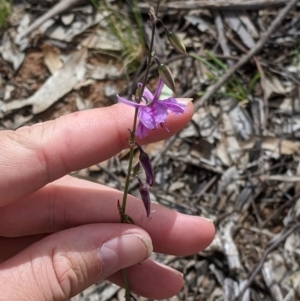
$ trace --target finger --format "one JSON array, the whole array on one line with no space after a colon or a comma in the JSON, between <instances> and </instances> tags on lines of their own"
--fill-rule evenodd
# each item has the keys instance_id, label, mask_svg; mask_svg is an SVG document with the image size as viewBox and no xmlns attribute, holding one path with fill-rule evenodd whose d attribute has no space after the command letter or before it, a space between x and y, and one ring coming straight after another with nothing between
<instances>
[{"instance_id":1,"label":"finger","mask_svg":"<svg viewBox=\"0 0 300 301\"><path fill-rule=\"evenodd\" d=\"M178 293L182 287L183 283L183 278L181 273L169 267L157 263L150 259L148 259L139 264L126 269L127 274L131 288L136 294L144 296L151 299L163 299L168 298ZM12 238L0 238L0 245L5 247L0 249L0 263L17 254L22 250L31 245L34 241L38 241L45 237L39 235L34 235L36 236ZM122 287L124 286L124 281L120 272L117 272L106 279Z\"/></svg>"},{"instance_id":2,"label":"finger","mask_svg":"<svg viewBox=\"0 0 300 301\"><path fill-rule=\"evenodd\" d=\"M0 206L5 205L33 192L50 182L63 176L71 171L78 170L100 162L116 154L127 146L128 129L132 127L134 110L128 106L122 104L118 104L110 107L78 112L61 117L55 120L20 129L16 131L6 131L0 132L0 158L1 172L6 176L1 179L0 188L1 193ZM147 143L164 139L172 135L180 129L190 120L192 113L192 104L188 105L188 113L178 116L171 115L167 120L168 132L161 128L150 132L149 136L141 141L136 140L140 143Z\"/></svg>"},{"instance_id":3,"label":"finger","mask_svg":"<svg viewBox=\"0 0 300 301\"><path fill-rule=\"evenodd\" d=\"M74 228L53 234L32 245L14 257L0 265L1 275L0 287L3 300L12 300L19 299L18 296L30 296L30 300L66 300L80 292L92 284L105 278L113 274L119 270L138 263L146 259L152 253L152 248L151 239L145 231L131 225L117 224L110 224L104 225L94 224Z\"/></svg>"},{"instance_id":4,"label":"finger","mask_svg":"<svg viewBox=\"0 0 300 301\"><path fill-rule=\"evenodd\" d=\"M45 187L40 191L26 198L22 201L1 208L0 213L0 235L5 236L21 236L34 234L55 232L64 229L81 225L88 223L118 223L120 219L117 207L117 200L122 198L122 192L94 183L70 177L66 177ZM156 204L152 204L152 219L148 220L143 206L141 200L128 195L128 203L126 211L133 219L136 224L147 231L150 235L152 239L155 251L158 252L183 256L196 253L203 249L209 245L214 236L214 224L205 219L181 214Z\"/></svg>"},{"instance_id":5,"label":"finger","mask_svg":"<svg viewBox=\"0 0 300 301\"><path fill-rule=\"evenodd\" d=\"M17 237L1 237L0 235L0 263L1 263L9 259L17 254L32 244L36 242L49 235L50 234L39 234L37 235L33 235Z\"/></svg>"},{"instance_id":6,"label":"finger","mask_svg":"<svg viewBox=\"0 0 300 301\"><path fill-rule=\"evenodd\" d=\"M130 288L137 294L145 297L149 299L166 299L171 297L179 293L182 288L183 284L183 275L177 271L171 268L164 265L158 263L150 259L147 259L140 264L132 266L126 269L127 275L129 279ZM108 278L108 280L118 285L119 286L124 287L124 283L121 272L118 272Z\"/></svg>"}]
</instances>

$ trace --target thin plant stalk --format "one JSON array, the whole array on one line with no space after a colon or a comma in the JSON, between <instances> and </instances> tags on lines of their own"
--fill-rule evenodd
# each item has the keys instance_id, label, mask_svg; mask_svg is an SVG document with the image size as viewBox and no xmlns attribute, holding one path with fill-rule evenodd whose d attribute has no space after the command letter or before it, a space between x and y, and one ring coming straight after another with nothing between
<instances>
[{"instance_id":1,"label":"thin plant stalk","mask_svg":"<svg viewBox=\"0 0 300 301\"><path fill-rule=\"evenodd\" d=\"M126 269L122 269L121 271L124 283L125 291L125 299L126 301L130 301L131 299L130 288L128 279L126 271Z\"/></svg>"},{"instance_id":2,"label":"thin plant stalk","mask_svg":"<svg viewBox=\"0 0 300 301\"><path fill-rule=\"evenodd\" d=\"M132 130L130 133L130 139L129 143L130 149L129 160L127 174L122 202L122 210L125 214L126 207L126 204L127 198L130 179L130 175L132 168L134 149L135 144L134 143L134 139L136 128L137 121L138 109L135 109L135 111ZM140 103L143 94L147 81L151 65L150 63L152 58L152 53L154 44L155 28L155 24L153 24L149 52L147 61L147 65L144 78L142 85L141 91L139 94L138 103ZM156 15L157 13L160 1L158 1L156 9Z\"/></svg>"},{"instance_id":3,"label":"thin plant stalk","mask_svg":"<svg viewBox=\"0 0 300 301\"><path fill-rule=\"evenodd\" d=\"M128 166L127 175L125 183L124 191L121 208L122 212L121 217L121 223L126 222L126 208L128 192L132 167L133 163L134 149L135 144L134 143L134 139L136 128L137 123L138 109L135 109L133 124L132 131L130 131L130 137L129 144L130 150ZM141 101L142 97L147 81L151 65L153 46L154 46L155 26L155 21L152 25L152 29L151 40L150 44L146 70L142 85L141 91L140 91L138 99L138 103L142 102ZM128 279L126 272L126 269L122 269L122 275L124 283L125 289L125 297L126 301L130 301L131 299L130 287ZM159 0L156 7L155 14L157 15L158 10L160 2Z\"/></svg>"}]
</instances>

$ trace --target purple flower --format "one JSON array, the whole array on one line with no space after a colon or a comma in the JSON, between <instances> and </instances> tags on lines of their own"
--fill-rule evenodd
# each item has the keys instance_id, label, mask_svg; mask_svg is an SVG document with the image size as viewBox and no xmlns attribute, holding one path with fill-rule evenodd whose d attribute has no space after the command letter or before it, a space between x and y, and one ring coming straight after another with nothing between
<instances>
[{"instance_id":1,"label":"purple flower","mask_svg":"<svg viewBox=\"0 0 300 301\"><path fill-rule=\"evenodd\" d=\"M123 98L117 95L118 100L123 103L129 105L138 109L138 113L139 123L136 130L136 135L140 138L146 137L150 129L156 129L159 125L166 128L168 130L165 126L166 119L170 111L176 115L182 114L187 111L186 106L177 102L175 98L171 97L161 100L158 99L160 95L163 85L164 84L161 78L159 78L158 84L154 95L145 87L140 104ZM142 87L142 83L138 83L138 88Z\"/></svg>"},{"instance_id":2,"label":"purple flower","mask_svg":"<svg viewBox=\"0 0 300 301\"><path fill-rule=\"evenodd\" d=\"M149 191L147 185L142 182L138 176L137 179L139 183L139 189L142 200L146 211L147 218L152 218L150 217L151 209L151 204Z\"/></svg>"},{"instance_id":3,"label":"purple flower","mask_svg":"<svg viewBox=\"0 0 300 301\"><path fill-rule=\"evenodd\" d=\"M136 143L140 153L139 158L141 164L145 172L146 176L146 181L147 183L150 187L153 186L154 182L154 174L151 162L149 157L147 153L145 152L144 151L141 146Z\"/></svg>"}]
</instances>

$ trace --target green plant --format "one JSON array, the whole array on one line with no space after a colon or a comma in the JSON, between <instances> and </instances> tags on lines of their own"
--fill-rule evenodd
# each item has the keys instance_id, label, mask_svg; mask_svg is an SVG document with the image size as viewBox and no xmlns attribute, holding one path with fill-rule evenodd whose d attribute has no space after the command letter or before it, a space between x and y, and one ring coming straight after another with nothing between
<instances>
[{"instance_id":1,"label":"green plant","mask_svg":"<svg viewBox=\"0 0 300 301\"><path fill-rule=\"evenodd\" d=\"M133 21L130 19L128 14L114 9L105 1L91 0L92 4L99 10L103 12L107 12L107 16L105 20L107 21L108 25L107 29L110 35L119 41L121 45L121 51L120 60L123 65L123 69L125 73L131 73L135 71L139 65L141 60L145 53L145 46L143 36L143 32L141 15L135 0L127 0L128 4L130 7L133 14Z\"/></svg>"},{"instance_id":2,"label":"green plant","mask_svg":"<svg viewBox=\"0 0 300 301\"><path fill-rule=\"evenodd\" d=\"M298 43L298 44L295 49L296 50L291 51L291 53L290 53L293 58L292 61L292 66L297 66L300 62L300 43Z\"/></svg>"},{"instance_id":3,"label":"green plant","mask_svg":"<svg viewBox=\"0 0 300 301\"><path fill-rule=\"evenodd\" d=\"M0 28L5 26L10 15L11 11L11 1L9 0L0 0Z\"/></svg>"},{"instance_id":4,"label":"green plant","mask_svg":"<svg viewBox=\"0 0 300 301\"><path fill-rule=\"evenodd\" d=\"M220 93L224 96L228 96L233 97L240 101L246 99L248 95L252 93L255 83L260 79L260 74L256 73L250 81L246 88L239 78L234 74L225 86L224 84L225 91ZM195 58L195 59L200 61L206 65L210 72L206 75L213 81L217 83L218 77L222 76L224 72L228 69L227 65L225 64L219 59L214 55L208 51L206 53L206 57L201 57L195 54L191 54L191 57ZM205 93L199 91L198 95L201 96Z\"/></svg>"}]
</instances>

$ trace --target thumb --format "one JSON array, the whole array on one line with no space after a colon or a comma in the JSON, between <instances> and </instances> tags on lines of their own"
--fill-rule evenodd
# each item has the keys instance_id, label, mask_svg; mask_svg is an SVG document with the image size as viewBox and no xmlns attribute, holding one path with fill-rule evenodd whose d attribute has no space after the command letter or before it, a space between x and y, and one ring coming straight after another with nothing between
<instances>
[{"instance_id":1,"label":"thumb","mask_svg":"<svg viewBox=\"0 0 300 301\"><path fill-rule=\"evenodd\" d=\"M66 300L82 291L94 283L104 279L121 269L138 263L149 257L152 251L152 243L148 234L143 230L133 225L119 224L92 224L69 229L51 235L33 244L15 256L0 265L1 276L0 289L3 300L10 300L55 301Z\"/></svg>"}]
</instances>

